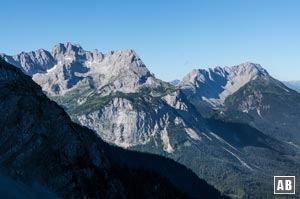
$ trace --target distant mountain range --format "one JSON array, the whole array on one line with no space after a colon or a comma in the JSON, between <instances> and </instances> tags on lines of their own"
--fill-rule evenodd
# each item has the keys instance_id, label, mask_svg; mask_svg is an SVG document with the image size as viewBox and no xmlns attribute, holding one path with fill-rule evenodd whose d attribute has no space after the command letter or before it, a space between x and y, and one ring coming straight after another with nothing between
<instances>
[{"instance_id":1,"label":"distant mountain range","mask_svg":"<svg viewBox=\"0 0 300 199\"><path fill-rule=\"evenodd\" d=\"M283 81L284 84L288 87L296 91L300 92L300 80L298 81Z\"/></svg>"},{"instance_id":2,"label":"distant mountain range","mask_svg":"<svg viewBox=\"0 0 300 199\"><path fill-rule=\"evenodd\" d=\"M168 82L174 86L177 86L180 82L181 81L177 79L175 80L174 80L170 82Z\"/></svg>"},{"instance_id":3,"label":"distant mountain range","mask_svg":"<svg viewBox=\"0 0 300 199\"><path fill-rule=\"evenodd\" d=\"M300 136L298 132L300 113L300 94L289 88L279 81L271 77L269 73L258 64L248 62L230 67L218 67L206 70L193 70L179 82L168 83L158 79L147 69L145 65L133 50L119 51L113 51L103 54L97 51L91 52L85 50L79 45L67 43L56 45L51 52L42 50L11 56L0 54L3 59L19 68L41 86L49 98L61 105L74 121L93 130L104 140L127 149L157 154L171 158L193 170L199 177L204 179L225 194L233 198L273 198L273 175L295 175L300 174Z\"/></svg>"}]
</instances>

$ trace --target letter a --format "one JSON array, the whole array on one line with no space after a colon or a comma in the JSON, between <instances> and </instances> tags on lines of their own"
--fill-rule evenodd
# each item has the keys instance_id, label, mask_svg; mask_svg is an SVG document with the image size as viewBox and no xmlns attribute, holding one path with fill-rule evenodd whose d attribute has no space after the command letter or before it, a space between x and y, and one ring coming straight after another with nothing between
<instances>
[{"instance_id":1,"label":"letter a","mask_svg":"<svg viewBox=\"0 0 300 199\"><path fill-rule=\"evenodd\" d=\"M277 191L281 190L284 191L284 189L283 180L278 180Z\"/></svg>"}]
</instances>

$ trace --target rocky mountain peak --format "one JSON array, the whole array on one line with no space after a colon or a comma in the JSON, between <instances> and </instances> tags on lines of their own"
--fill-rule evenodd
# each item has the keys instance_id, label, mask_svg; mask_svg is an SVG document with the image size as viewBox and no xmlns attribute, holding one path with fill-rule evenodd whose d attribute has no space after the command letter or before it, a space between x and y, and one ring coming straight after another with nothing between
<instances>
[{"instance_id":1,"label":"rocky mountain peak","mask_svg":"<svg viewBox=\"0 0 300 199\"><path fill-rule=\"evenodd\" d=\"M39 49L39 50L27 52L22 52L19 54L12 56L7 55L3 54L0 55L4 60L20 68L22 71L31 76L36 73L44 73L54 65L56 64L56 61L48 51L41 49Z\"/></svg>"},{"instance_id":2,"label":"rocky mountain peak","mask_svg":"<svg viewBox=\"0 0 300 199\"><path fill-rule=\"evenodd\" d=\"M128 65L134 63L136 63L136 66L140 67L144 67L144 65L143 63L135 51L131 49L128 49L124 51L117 50L115 51L110 51L105 54L105 57L110 60L114 62L115 63L121 62L124 64Z\"/></svg>"},{"instance_id":3,"label":"rocky mountain peak","mask_svg":"<svg viewBox=\"0 0 300 199\"><path fill-rule=\"evenodd\" d=\"M149 71L145 65L134 50L130 49L122 51L118 50L114 51L110 51L105 54L101 53L96 49L92 52L84 50L79 44L73 44L69 42L64 43L58 43L52 48L51 52L41 49L29 52L23 52L14 56L10 56L3 54L0 55L2 57L8 62L22 69L23 72L33 77L33 80L42 86L44 91L55 94L61 94L78 87L85 87L105 89L101 93L105 95L114 91L133 92L142 85L146 84L148 85L155 86L157 82L153 75Z\"/></svg>"},{"instance_id":4,"label":"rocky mountain peak","mask_svg":"<svg viewBox=\"0 0 300 199\"><path fill-rule=\"evenodd\" d=\"M259 64L257 64L250 62L246 62L244 63L230 67L224 67L224 70L230 74L231 73L233 73L235 75L244 75L261 76L267 76L269 75L267 71Z\"/></svg>"},{"instance_id":5,"label":"rocky mountain peak","mask_svg":"<svg viewBox=\"0 0 300 199\"><path fill-rule=\"evenodd\" d=\"M227 77L229 76L233 77L234 76L250 76L253 78L257 76L267 76L268 72L259 64L257 64L249 62L246 62L241 64L230 67L227 66L223 67L218 66L214 68L202 69L194 69L183 78L182 82L185 83L190 82L194 83L197 81L205 82L206 81L213 80L215 76Z\"/></svg>"},{"instance_id":6,"label":"rocky mountain peak","mask_svg":"<svg viewBox=\"0 0 300 199\"><path fill-rule=\"evenodd\" d=\"M92 54L93 56L94 61L99 62L103 60L104 56L104 54L102 54L102 53L97 50L99 49L94 49Z\"/></svg>"},{"instance_id":7,"label":"rocky mountain peak","mask_svg":"<svg viewBox=\"0 0 300 199\"><path fill-rule=\"evenodd\" d=\"M243 86L249 82L258 78L264 78L269 77L268 72L258 64L255 64L250 62L246 62L241 64L230 67L227 66L223 67L218 66L218 67L206 69L195 69L185 76L179 85L188 95L193 96L197 100L203 100L209 104L215 106L222 105L226 98L238 90Z\"/></svg>"},{"instance_id":8,"label":"rocky mountain peak","mask_svg":"<svg viewBox=\"0 0 300 199\"><path fill-rule=\"evenodd\" d=\"M78 44L73 44L69 42L65 42L67 43L62 44L64 43L59 43L55 45L52 49L52 52L61 52L63 53L67 51L78 51L78 49L82 49L82 47Z\"/></svg>"},{"instance_id":9,"label":"rocky mountain peak","mask_svg":"<svg viewBox=\"0 0 300 199\"><path fill-rule=\"evenodd\" d=\"M62 43L56 44L51 51L52 56L58 61L72 60L70 61L72 61L80 59L86 59L91 57L91 53L84 50L83 49L79 44L73 44L69 42L67 42L63 44Z\"/></svg>"}]
</instances>

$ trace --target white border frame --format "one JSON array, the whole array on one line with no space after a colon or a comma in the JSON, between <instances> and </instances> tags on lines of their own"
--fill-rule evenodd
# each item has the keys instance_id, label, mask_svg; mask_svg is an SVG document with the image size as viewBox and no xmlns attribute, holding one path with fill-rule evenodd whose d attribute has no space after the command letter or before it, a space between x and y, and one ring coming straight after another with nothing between
<instances>
[{"instance_id":1,"label":"white border frame","mask_svg":"<svg viewBox=\"0 0 300 199\"><path fill-rule=\"evenodd\" d=\"M296 184L295 180L295 176L274 176L274 195L295 195L295 182ZM292 193L275 193L276 188L275 187L275 178L278 177L292 177L294 181L294 192Z\"/></svg>"}]
</instances>

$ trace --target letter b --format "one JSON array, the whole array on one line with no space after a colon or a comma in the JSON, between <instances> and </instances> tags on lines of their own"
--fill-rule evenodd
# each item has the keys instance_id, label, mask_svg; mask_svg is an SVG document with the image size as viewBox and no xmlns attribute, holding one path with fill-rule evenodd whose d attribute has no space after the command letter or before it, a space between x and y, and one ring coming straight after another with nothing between
<instances>
[{"instance_id":1,"label":"letter b","mask_svg":"<svg viewBox=\"0 0 300 199\"><path fill-rule=\"evenodd\" d=\"M292 182L291 180L285 180L285 190L289 191L293 189Z\"/></svg>"}]
</instances>

